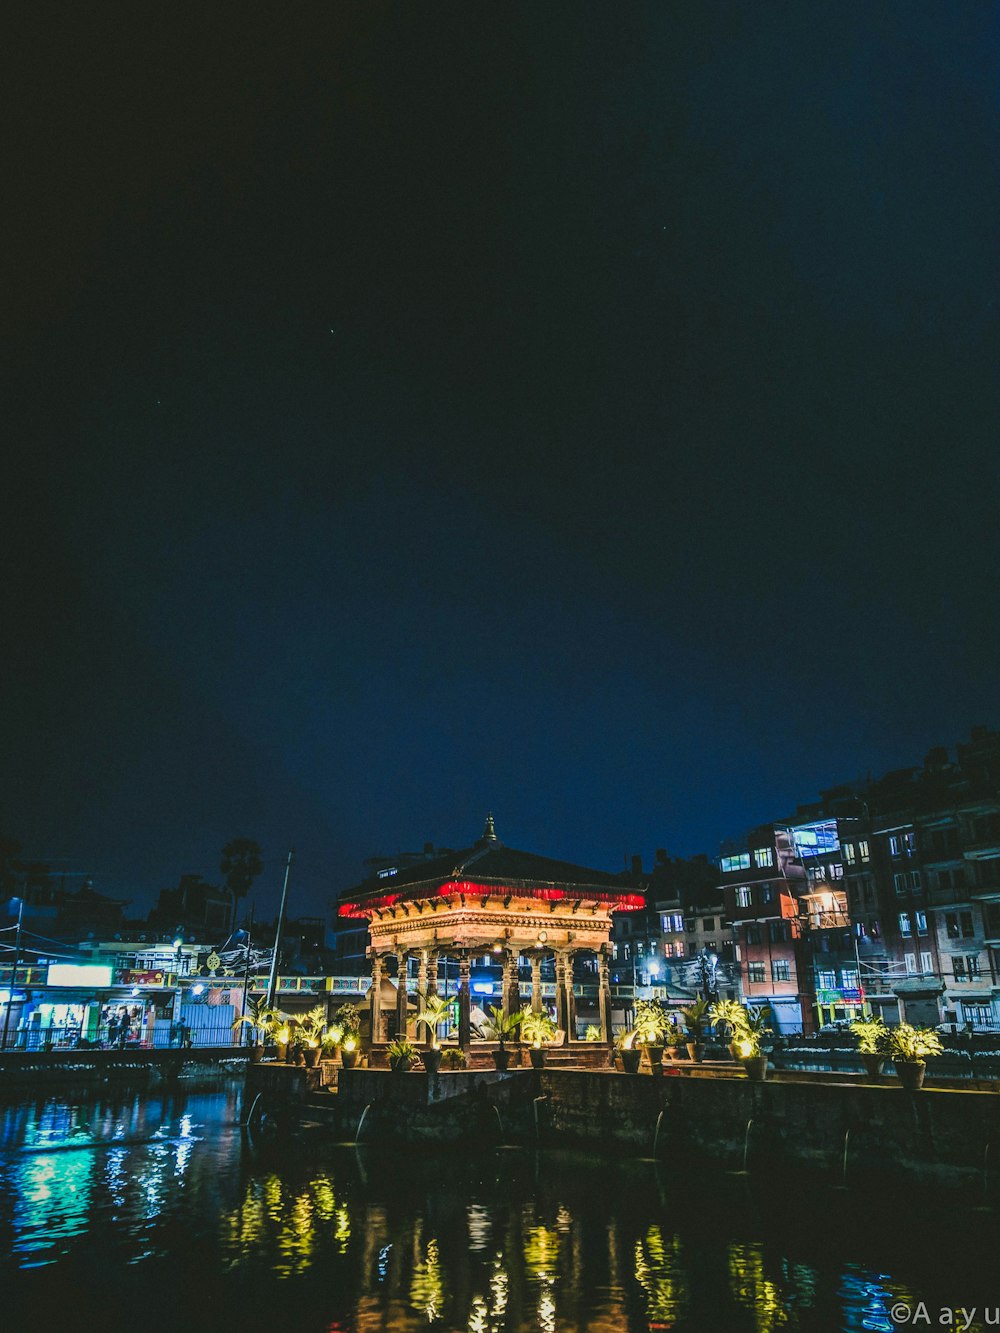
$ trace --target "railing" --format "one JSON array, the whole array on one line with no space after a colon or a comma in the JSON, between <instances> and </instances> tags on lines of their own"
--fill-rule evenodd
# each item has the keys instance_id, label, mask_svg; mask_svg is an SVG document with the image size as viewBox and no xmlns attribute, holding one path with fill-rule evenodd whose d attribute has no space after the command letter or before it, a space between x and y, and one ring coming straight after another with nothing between
<instances>
[{"instance_id":1,"label":"railing","mask_svg":"<svg viewBox=\"0 0 1000 1333\"><path fill-rule=\"evenodd\" d=\"M186 1024L161 1022L154 1027L130 1025L124 1032L120 1026L104 1023L84 1038L77 1025L69 1024L45 1028L35 1027L9 1031L6 1051L38 1052L97 1049L125 1050L224 1047L231 1046L237 1049L246 1042L245 1034L234 1031L228 1018L217 1022L191 1027Z\"/></svg>"}]
</instances>

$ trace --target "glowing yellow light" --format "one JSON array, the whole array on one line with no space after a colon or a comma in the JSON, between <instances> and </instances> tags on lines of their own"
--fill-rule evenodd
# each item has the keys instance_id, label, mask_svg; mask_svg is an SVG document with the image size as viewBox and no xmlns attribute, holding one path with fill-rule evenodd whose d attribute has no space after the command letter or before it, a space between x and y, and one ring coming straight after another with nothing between
<instances>
[{"instance_id":1,"label":"glowing yellow light","mask_svg":"<svg viewBox=\"0 0 1000 1333\"><path fill-rule=\"evenodd\" d=\"M352 1052L356 1049L357 1041L354 1036L348 1036L343 1043L343 1049L348 1052Z\"/></svg>"},{"instance_id":2,"label":"glowing yellow light","mask_svg":"<svg viewBox=\"0 0 1000 1333\"><path fill-rule=\"evenodd\" d=\"M753 1043L748 1040L744 1039L735 1043L740 1056L745 1058L751 1055L753 1050Z\"/></svg>"}]
</instances>

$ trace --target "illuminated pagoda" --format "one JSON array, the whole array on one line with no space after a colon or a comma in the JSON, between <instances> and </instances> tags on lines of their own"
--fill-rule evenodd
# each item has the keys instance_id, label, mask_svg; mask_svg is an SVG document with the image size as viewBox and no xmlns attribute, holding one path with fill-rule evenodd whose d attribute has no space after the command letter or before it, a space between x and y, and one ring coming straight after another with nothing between
<instances>
[{"instance_id":1,"label":"illuminated pagoda","mask_svg":"<svg viewBox=\"0 0 1000 1333\"><path fill-rule=\"evenodd\" d=\"M396 959L396 1031L405 1033L408 1002L407 961L413 956L417 963L416 990L437 995L439 960L456 959L459 966L459 1046L468 1051L471 1037L471 970L473 958L487 954L502 966L502 1008L507 1015L521 1008L518 974L519 959L526 958L531 966L531 1009L542 1010L542 961L550 957L555 965L556 1025L573 1041L576 1030L573 967L576 956L591 953L597 962L600 1039L607 1043L611 1036L610 939L613 912L638 910L646 901L614 875L506 847L498 837L490 814L480 839L466 850L442 852L415 865L381 870L377 886L369 882L340 898L339 915L368 921L373 982L370 991L372 1041L385 1040L385 1008L389 957Z\"/></svg>"}]
</instances>

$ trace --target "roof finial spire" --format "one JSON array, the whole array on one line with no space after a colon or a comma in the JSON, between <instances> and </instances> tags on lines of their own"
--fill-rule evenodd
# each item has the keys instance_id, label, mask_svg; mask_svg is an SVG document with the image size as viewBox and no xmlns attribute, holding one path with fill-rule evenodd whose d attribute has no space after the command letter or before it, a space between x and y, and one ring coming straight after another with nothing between
<instances>
[{"instance_id":1,"label":"roof finial spire","mask_svg":"<svg viewBox=\"0 0 1000 1333\"><path fill-rule=\"evenodd\" d=\"M482 841L497 842L498 838L496 833L493 815L490 811L487 815L482 837Z\"/></svg>"}]
</instances>

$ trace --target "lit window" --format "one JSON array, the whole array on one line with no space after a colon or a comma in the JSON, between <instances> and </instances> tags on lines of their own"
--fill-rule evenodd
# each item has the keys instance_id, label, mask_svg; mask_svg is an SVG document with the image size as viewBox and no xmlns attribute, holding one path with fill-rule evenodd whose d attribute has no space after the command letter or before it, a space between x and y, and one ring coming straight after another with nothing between
<instances>
[{"instance_id":1,"label":"lit window","mask_svg":"<svg viewBox=\"0 0 1000 1333\"><path fill-rule=\"evenodd\" d=\"M907 953L904 955L905 961L905 967L908 975L914 975L916 972L916 958L914 953Z\"/></svg>"},{"instance_id":2,"label":"lit window","mask_svg":"<svg viewBox=\"0 0 1000 1333\"><path fill-rule=\"evenodd\" d=\"M759 848L754 850L753 855L756 866L760 868L771 867L774 863L774 858L773 849L769 848Z\"/></svg>"},{"instance_id":3,"label":"lit window","mask_svg":"<svg viewBox=\"0 0 1000 1333\"><path fill-rule=\"evenodd\" d=\"M922 974L931 974L933 969L932 953L923 950L920 954L920 969Z\"/></svg>"},{"instance_id":4,"label":"lit window","mask_svg":"<svg viewBox=\"0 0 1000 1333\"><path fill-rule=\"evenodd\" d=\"M858 847L859 855L862 862L866 862L870 861L870 852L868 840L859 840Z\"/></svg>"},{"instance_id":5,"label":"lit window","mask_svg":"<svg viewBox=\"0 0 1000 1333\"><path fill-rule=\"evenodd\" d=\"M851 865L855 864L856 858L855 848L853 843L845 843L843 846L843 853L846 864Z\"/></svg>"},{"instance_id":6,"label":"lit window","mask_svg":"<svg viewBox=\"0 0 1000 1333\"><path fill-rule=\"evenodd\" d=\"M832 990L836 989L836 973L833 971L819 971L817 974L817 980L818 988L822 990Z\"/></svg>"},{"instance_id":7,"label":"lit window","mask_svg":"<svg viewBox=\"0 0 1000 1333\"><path fill-rule=\"evenodd\" d=\"M748 965L748 981L753 984L763 984L765 980L765 971L763 962L750 962Z\"/></svg>"},{"instance_id":8,"label":"lit window","mask_svg":"<svg viewBox=\"0 0 1000 1333\"><path fill-rule=\"evenodd\" d=\"M889 845L890 855L897 858L901 853L901 838L897 835L891 835L889 839Z\"/></svg>"},{"instance_id":9,"label":"lit window","mask_svg":"<svg viewBox=\"0 0 1000 1333\"><path fill-rule=\"evenodd\" d=\"M741 908L751 907L752 893L750 886L741 886L736 889L736 896L737 906Z\"/></svg>"},{"instance_id":10,"label":"lit window","mask_svg":"<svg viewBox=\"0 0 1000 1333\"><path fill-rule=\"evenodd\" d=\"M899 926L900 934L908 937L911 933L911 924L909 914L904 912L899 914Z\"/></svg>"},{"instance_id":11,"label":"lit window","mask_svg":"<svg viewBox=\"0 0 1000 1333\"><path fill-rule=\"evenodd\" d=\"M846 990L859 990L859 979L858 972L853 969L841 969L842 986Z\"/></svg>"},{"instance_id":12,"label":"lit window","mask_svg":"<svg viewBox=\"0 0 1000 1333\"><path fill-rule=\"evenodd\" d=\"M917 929L917 933L925 936L928 932L928 926L926 913L922 911L915 911L915 916Z\"/></svg>"},{"instance_id":13,"label":"lit window","mask_svg":"<svg viewBox=\"0 0 1000 1333\"><path fill-rule=\"evenodd\" d=\"M734 856L721 857L721 868L723 873L729 873L750 868L750 856L748 852Z\"/></svg>"},{"instance_id":14,"label":"lit window","mask_svg":"<svg viewBox=\"0 0 1000 1333\"><path fill-rule=\"evenodd\" d=\"M981 974L980 963L978 955L967 956L967 960L970 979L979 979Z\"/></svg>"}]
</instances>

